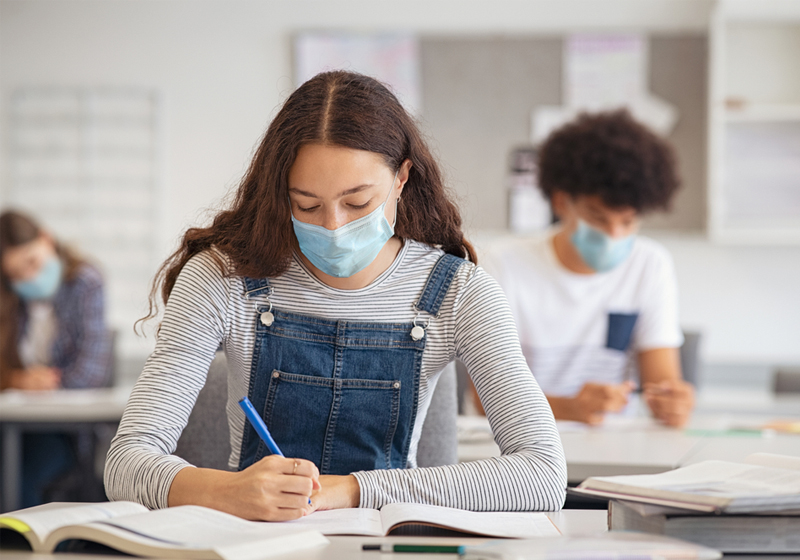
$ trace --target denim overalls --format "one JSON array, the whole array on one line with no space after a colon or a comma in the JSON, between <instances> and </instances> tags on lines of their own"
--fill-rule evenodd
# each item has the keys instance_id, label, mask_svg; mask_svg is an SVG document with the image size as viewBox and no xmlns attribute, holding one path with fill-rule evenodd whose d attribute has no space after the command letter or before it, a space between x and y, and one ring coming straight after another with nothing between
<instances>
[{"instance_id":1,"label":"denim overalls","mask_svg":"<svg viewBox=\"0 0 800 560\"><path fill-rule=\"evenodd\" d=\"M349 474L356 471L395 468L406 468L413 427L415 423L422 358L426 342L423 326L414 323L375 323L326 319L274 309L269 302L255 309L256 337L247 396L263 417L284 456L306 459L316 464L321 474ZM436 263L415 306L417 311L436 316L457 270L465 260L446 253ZM250 424L245 423L239 465L240 471L263 457L269 452ZM244 278L247 298L272 292L268 279Z\"/></svg>"}]
</instances>

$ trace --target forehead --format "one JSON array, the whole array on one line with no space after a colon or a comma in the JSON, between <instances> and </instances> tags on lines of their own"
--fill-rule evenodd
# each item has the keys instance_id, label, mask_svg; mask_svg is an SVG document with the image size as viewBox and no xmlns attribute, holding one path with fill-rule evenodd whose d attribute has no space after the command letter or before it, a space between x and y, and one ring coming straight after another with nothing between
<instances>
[{"instance_id":1,"label":"forehead","mask_svg":"<svg viewBox=\"0 0 800 560\"><path fill-rule=\"evenodd\" d=\"M637 218L639 214L635 208L629 206L613 207L606 205L599 195L581 195L575 198L576 205L586 210L597 214L601 214L608 217L627 218Z\"/></svg>"},{"instance_id":2,"label":"forehead","mask_svg":"<svg viewBox=\"0 0 800 560\"><path fill-rule=\"evenodd\" d=\"M379 178L381 174L389 170L381 154L334 145L320 144L305 144L299 149L295 161L289 171L289 187L304 188L312 187L316 183L323 182L328 185L342 187L353 186L353 181L360 182Z\"/></svg>"},{"instance_id":3,"label":"forehead","mask_svg":"<svg viewBox=\"0 0 800 560\"><path fill-rule=\"evenodd\" d=\"M41 236L36 239L20 245L6 248L3 255L3 266L8 269L24 265L26 261L44 255L48 252L48 243L45 236Z\"/></svg>"}]
</instances>

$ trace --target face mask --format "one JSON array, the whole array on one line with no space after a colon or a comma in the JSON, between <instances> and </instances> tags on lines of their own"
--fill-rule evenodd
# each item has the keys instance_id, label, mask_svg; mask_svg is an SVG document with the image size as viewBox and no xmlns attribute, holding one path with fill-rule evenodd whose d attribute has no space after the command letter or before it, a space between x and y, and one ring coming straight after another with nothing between
<instances>
[{"instance_id":1,"label":"face mask","mask_svg":"<svg viewBox=\"0 0 800 560\"><path fill-rule=\"evenodd\" d=\"M63 268L61 260L56 256L51 256L44 264L41 269L35 277L31 279L12 283L12 288L19 297L26 301L33 300L49 299L54 295L60 286Z\"/></svg>"},{"instance_id":2,"label":"face mask","mask_svg":"<svg viewBox=\"0 0 800 560\"><path fill-rule=\"evenodd\" d=\"M605 272L611 270L625 260L632 250L635 238L633 234L623 238L615 240L603 232L591 227L582 220L578 220L578 228L572 235L570 239L586 264L598 272Z\"/></svg>"},{"instance_id":3,"label":"face mask","mask_svg":"<svg viewBox=\"0 0 800 560\"><path fill-rule=\"evenodd\" d=\"M349 277L361 271L373 261L385 244L394 234L394 225L390 225L386 219L384 209L391 193L397 176L397 172L386 199L379 207L369 214L333 230L299 221L292 215L293 227L302 253L310 260L313 265L326 274L340 278Z\"/></svg>"}]
</instances>

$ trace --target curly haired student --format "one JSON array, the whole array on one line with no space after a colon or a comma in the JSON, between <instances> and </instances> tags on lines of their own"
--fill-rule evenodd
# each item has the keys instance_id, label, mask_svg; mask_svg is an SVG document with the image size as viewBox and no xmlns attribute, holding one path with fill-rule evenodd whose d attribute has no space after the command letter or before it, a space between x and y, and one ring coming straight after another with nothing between
<instances>
[{"instance_id":1,"label":"curly haired student","mask_svg":"<svg viewBox=\"0 0 800 560\"><path fill-rule=\"evenodd\" d=\"M689 419L694 403L693 387L682 380L678 350L684 340L678 322L676 281L671 256L658 242L638 234L642 216L654 210L667 209L679 183L673 151L667 143L632 118L626 111L583 115L550 135L540 148L539 157L539 184L559 222L537 239L518 239L493 248L482 256L484 267L498 280L508 297L528 364L551 405L556 418L600 424L607 413L620 411L627 404L637 371L645 400L655 417L669 426L683 426Z\"/></svg>"},{"instance_id":2,"label":"curly haired student","mask_svg":"<svg viewBox=\"0 0 800 560\"><path fill-rule=\"evenodd\" d=\"M471 245L464 239L458 210L448 197L438 166L410 116L386 87L370 77L339 71L316 75L291 94L269 127L230 208L218 213L210 227L189 229L176 253L161 267L162 293L166 306L155 349L137 383L108 456L105 475L107 494L113 499L135 500L153 508L185 504L204 505L251 519L276 520L297 518L318 509L361 507L378 508L390 502L416 502L476 510L555 510L563 506L567 468L551 409L525 363L507 301L495 281L478 266ZM416 468L416 453L422 427L440 371L457 356L468 364L503 456L442 467ZM172 454L220 343L230 364L228 419L231 436L230 472L196 468ZM253 402L286 457L270 455L236 404L245 395Z\"/></svg>"}]
</instances>

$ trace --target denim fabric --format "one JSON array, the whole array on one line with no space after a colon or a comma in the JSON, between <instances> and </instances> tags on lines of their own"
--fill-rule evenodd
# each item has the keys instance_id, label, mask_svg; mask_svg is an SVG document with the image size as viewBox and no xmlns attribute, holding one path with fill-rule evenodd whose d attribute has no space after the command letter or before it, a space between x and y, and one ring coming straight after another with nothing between
<instances>
[{"instance_id":1,"label":"denim fabric","mask_svg":"<svg viewBox=\"0 0 800 560\"><path fill-rule=\"evenodd\" d=\"M417 408L421 363L427 337L416 341L410 336L413 323L374 323L354 321L330 320L273 309L274 322L268 326L260 322L260 314L270 308L266 306L256 309L256 338L248 396L262 416L285 456L307 459L315 463L322 474L348 474L356 471L406 467ZM446 254L439 260L430 275L416 308L436 316L457 268L465 261ZM243 469L267 454L268 450L248 423L243 434L239 468ZM268 280L244 278L248 297L271 291Z\"/></svg>"},{"instance_id":2,"label":"denim fabric","mask_svg":"<svg viewBox=\"0 0 800 560\"><path fill-rule=\"evenodd\" d=\"M58 323L58 329L52 348L50 365L61 370L62 376L62 384L64 388L84 388L104 386L108 381L111 345L104 317L103 283L99 272L91 266L83 265L78 271L76 277L62 283L53 299L54 312ZM23 301L19 331L21 340L27 326L27 311Z\"/></svg>"},{"instance_id":3,"label":"denim fabric","mask_svg":"<svg viewBox=\"0 0 800 560\"><path fill-rule=\"evenodd\" d=\"M638 313L632 313L628 314L620 313L608 313L608 330L606 347L624 352L628 349L635 324L638 318Z\"/></svg>"}]
</instances>

